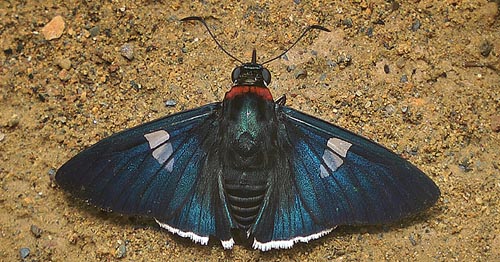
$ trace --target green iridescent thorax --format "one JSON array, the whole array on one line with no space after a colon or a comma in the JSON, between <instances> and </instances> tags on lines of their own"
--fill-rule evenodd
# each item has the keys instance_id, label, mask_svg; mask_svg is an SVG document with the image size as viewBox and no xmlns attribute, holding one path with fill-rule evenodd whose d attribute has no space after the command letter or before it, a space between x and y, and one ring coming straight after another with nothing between
<instances>
[{"instance_id":1,"label":"green iridescent thorax","mask_svg":"<svg viewBox=\"0 0 500 262\"><path fill-rule=\"evenodd\" d=\"M234 112L234 120L238 123L235 127L239 136L246 132L248 132L254 139L260 131L259 123L258 118L262 119L261 112L260 113L258 102L252 99L246 99L242 101L238 112Z\"/></svg>"},{"instance_id":2,"label":"green iridescent thorax","mask_svg":"<svg viewBox=\"0 0 500 262\"><path fill-rule=\"evenodd\" d=\"M264 99L251 93L237 96L224 101L224 113L226 116L226 124L223 131L224 133L225 143L227 147L228 157L234 159L234 163L246 166L252 166L265 164L266 160L263 156L272 148L271 139L275 134L276 126L274 107L274 102Z\"/></svg>"}]
</instances>

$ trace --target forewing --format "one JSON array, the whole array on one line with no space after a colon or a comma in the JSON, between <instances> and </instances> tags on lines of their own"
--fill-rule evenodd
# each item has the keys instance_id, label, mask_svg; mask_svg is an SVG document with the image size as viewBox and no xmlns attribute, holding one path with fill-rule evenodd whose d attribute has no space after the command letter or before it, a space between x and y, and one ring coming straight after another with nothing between
<instances>
[{"instance_id":1,"label":"forewing","mask_svg":"<svg viewBox=\"0 0 500 262\"><path fill-rule=\"evenodd\" d=\"M421 171L413 165L382 146L362 137L318 119L288 108L283 108L283 112L286 117L285 124L290 143L295 147L293 153L295 177L299 184L308 180L308 188L298 187L304 192L315 196L304 198L306 205L316 216L318 220L333 225L375 224L388 223L416 213L429 207L436 202L440 194L439 190L435 183Z\"/></svg>"},{"instance_id":2,"label":"forewing","mask_svg":"<svg viewBox=\"0 0 500 262\"><path fill-rule=\"evenodd\" d=\"M306 242L324 235L339 225L384 224L412 215L429 207L437 201L440 193L434 182L415 166L378 144L339 127L287 107L279 107L278 115L282 124L278 135L280 154L285 161L275 175L282 185L287 185L287 187L273 186L273 191L281 191L280 195L270 193L267 206L256 228L254 247L264 250L275 248L289 248L296 242Z\"/></svg>"},{"instance_id":3,"label":"forewing","mask_svg":"<svg viewBox=\"0 0 500 262\"><path fill-rule=\"evenodd\" d=\"M218 181L219 170L205 170L209 158L208 149L217 143L217 112L221 106L217 103L162 118L116 134L104 139L75 156L57 171L56 180L59 185L76 196L104 209L124 214L137 215L145 215L153 217L165 228L184 237L188 237L203 244L207 243L209 235L215 235L225 242L230 239L228 220L219 196ZM217 165L211 163L210 167L217 169Z\"/></svg>"}]
</instances>

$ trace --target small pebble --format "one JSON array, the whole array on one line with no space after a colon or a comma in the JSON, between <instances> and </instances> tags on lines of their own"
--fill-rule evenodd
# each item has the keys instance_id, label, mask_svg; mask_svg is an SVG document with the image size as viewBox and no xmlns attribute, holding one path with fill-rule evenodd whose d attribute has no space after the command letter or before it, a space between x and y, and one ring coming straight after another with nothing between
<instances>
[{"instance_id":1,"label":"small pebble","mask_svg":"<svg viewBox=\"0 0 500 262\"><path fill-rule=\"evenodd\" d=\"M57 65L63 69L68 70L71 68L71 60L67 58L59 58L56 63L57 63Z\"/></svg>"},{"instance_id":2,"label":"small pebble","mask_svg":"<svg viewBox=\"0 0 500 262\"><path fill-rule=\"evenodd\" d=\"M413 235L411 234L410 233L409 240L411 242L412 246L416 246L417 244L416 240L415 240Z\"/></svg>"},{"instance_id":3,"label":"small pebble","mask_svg":"<svg viewBox=\"0 0 500 262\"><path fill-rule=\"evenodd\" d=\"M125 43L120 49L121 55L128 59L129 60L133 60L134 56L134 49L133 45L129 43Z\"/></svg>"},{"instance_id":4,"label":"small pebble","mask_svg":"<svg viewBox=\"0 0 500 262\"><path fill-rule=\"evenodd\" d=\"M19 125L20 121L20 117L16 114L13 114L10 119L7 123L6 127L13 128Z\"/></svg>"},{"instance_id":5,"label":"small pebble","mask_svg":"<svg viewBox=\"0 0 500 262\"><path fill-rule=\"evenodd\" d=\"M489 41L485 41L481 44L480 49L481 55L485 57L489 56L489 55L493 48L493 46Z\"/></svg>"},{"instance_id":6,"label":"small pebble","mask_svg":"<svg viewBox=\"0 0 500 262\"><path fill-rule=\"evenodd\" d=\"M407 83L408 81L407 75L405 74L403 74L400 79L400 82L403 83Z\"/></svg>"},{"instance_id":7,"label":"small pebble","mask_svg":"<svg viewBox=\"0 0 500 262\"><path fill-rule=\"evenodd\" d=\"M71 77L68 71L69 70L63 69L58 73L58 78L62 81L66 81L70 79Z\"/></svg>"},{"instance_id":8,"label":"small pebble","mask_svg":"<svg viewBox=\"0 0 500 262\"><path fill-rule=\"evenodd\" d=\"M286 69L287 71L288 72L293 72L291 71L295 70L296 66L294 65L289 65L289 67L288 65Z\"/></svg>"},{"instance_id":9,"label":"small pebble","mask_svg":"<svg viewBox=\"0 0 500 262\"><path fill-rule=\"evenodd\" d=\"M0 132L0 142L4 140L5 138L5 134Z\"/></svg>"},{"instance_id":10,"label":"small pebble","mask_svg":"<svg viewBox=\"0 0 500 262\"><path fill-rule=\"evenodd\" d=\"M10 48L6 48L8 49L4 49L3 51L6 56L9 56L13 54L13 50Z\"/></svg>"},{"instance_id":11,"label":"small pebble","mask_svg":"<svg viewBox=\"0 0 500 262\"><path fill-rule=\"evenodd\" d=\"M326 63L329 67L333 67L337 66L337 63L336 63L330 59L327 59Z\"/></svg>"},{"instance_id":12,"label":"small pebble","mask_svg":"<svg viewBox=\"0 0 500 262\"><path fill-rule=\"evenodd\" d=\"M390 104L386 106L385 109L386 114L391 115L395 112L395 107L391 104Z\"/></svg>"},{"instance_id":13,"label":"small pebble","mask_svg":"<svg viewBox=\"0 0 500 262\"><path fill-rule=\"evenodd\" d=\"M67 122L67 118L64 116L61 116L54 118L54 121L57 122L64 124Z\"/></svg>"},{"instance_id":14,"label":"small pebble","mask_svg":"<svg viewBox=\"0 0 500 262\"><path fill-rule=\"evenodd\" d=\"M468 172L472 171L470 160L468 158L464 158L458 165L460 170L464 172Z\"/></svg>"},{"instance_id":15,"label":"small pebble","mask_svg":"<svg viewBox=\"0 0 500 262\"><path fill-rule=\"evenodd\" d=\"M390 71L389 65L385 64L384 67L384 71L387 75L388 73L389 75Z\"/></svg>"},{"instance_id":16,"label":"small pebble","mask_svg":"<svg viewBox=\"0 0 500 262\"><path fill-rule=\"evenodd\" d=\"M366 35L369 37L372 37L373 35L373 29L374 31L373 27L369 27L366 31Z\"/></svg>"},{"instance_id":17,"label":"small pebble","mask_svg":"<svg viewBox=\"0 0 500 262\"><path fill-rule=\"evenodd\" d=\"M111 64L108 68L109 71L113 73L114 72L115 72L120 68L119 65L113 64Z\"/></svg>"},{"instance_id":18,"label":"small pebble","mask_svg":"<svg viewBox=\"0 0 500 262\"><path fill-rule=\"evenodd\" d=\"M41 32L45 39L46 40L50 40L60 38L65 28L65 24L64 19L60 16L56 16L48 23L42 28Z\"/></svg>"},{"instance_id":19,"label":"small pebble","mask_svg":"<svg viewBox=\"0 0 500 262\"><path fill-rule=\"evenodd\" d=\"M16 47L16 51L17 53L21 53L24 49L24 44L20 42L19 42Z\"/></svg>"},{"instance_id":20,"label":"small pebble","mask_svg":"<svg viewBox=\"0 0 500 262\"><path fill-rule=\"evenodd\" d=\"M351 18L347 18L343 20L342 21L342 25L346 26L347 28L351 28L353 26L353 22Z\"/></svg>"},{"instance_id":21,"label":"small pebble","mask_svg":"<svg viewBox=\"0 0 500 262\"><path fill-rule=\"evenodd\" d=\"M411 29L413 32L417 31L420 27L421 25L421 21L420 23L419 19L416 19L413 23Z\"/></svg>"},{"instance_id":22,"label":"small pebble","mask_svg":"<svg viewBox=\"0 0 500 262\"><path fill-rule=\"evenodd\" d=\"M35 225L31 225L30 230L33 235L37 238L41 237L41 235L43 231L39 227Z\"/></svg>"},{"instance_id":23,"label":"small pebble","mask_svg":"<svg viewBox=\"0 0 500 262\"><path fill-rule=\"evenodd\" d=\"M20 251L19 249L21 259L25 259L29 256L30 252L30 249L26 247L22 247L24 248L20 248Z\"/></svg>"},{"instance_id":24,"label":"small pebble","mask_svg":"<svg viewBox=\"0 0 500 262\"><path fill-rule=\"evenodd\" d=\"M142 87L142 85L138 83L133 80L131 80L130 83L131 87L137 91L141 89Z\"/></svg>"},{"instance_id":25,"label":"small pebble","mask_svg":"<svg viewBox=\"0 0 500 262\"><path fill-rule=\"evenodd\" d=\"M307 76L307 71L304 69L300 69L300 71L299 69L295 75L295 78L298 79L305 79Z\"/></svg>"},{"instance_id":26,"label":"small pebble","mask_svg":"<svg viewBox=\"0 0 500 262\"><path fill-rule=\"evenodd\" d=\"M337 64L341 65L342 67L346 67L350 65L352 61L352 59L351 55L347 54L340 54L337 58Z\"/></svg>"},{"instance_id":27,"label":"small pebble","mask_svg":"<svg viewBox=\"0 0 500 262\"><path fill-rule=\"evenodd\" d=\"M115 257L119 259L124 258L126 255L126 246L124 241L120 240L119 239L118 244L119 245L116 250Z\"/></svg>"},{"instance_id":28,"label":"small pebble","mask_svg":"<svg viewBox=\"0 0 500 262\"><path fill-rule=\"evenodd\" d=\"M89 29L90 37L96 37L98 34L99 36L100 28L99 26L95 26Z\"/></svg>"},{"instance_id":29,"label":"small pebble","mask_svg":"<svg viewBox=\"0 0 500 262\"><path fill-rule=\"evenodd\" d=\"M172 107L176 105L176 101L172 99L168 99L170 100L165 101L165 106L170 107Z\"/></svg>"}]
</instances>

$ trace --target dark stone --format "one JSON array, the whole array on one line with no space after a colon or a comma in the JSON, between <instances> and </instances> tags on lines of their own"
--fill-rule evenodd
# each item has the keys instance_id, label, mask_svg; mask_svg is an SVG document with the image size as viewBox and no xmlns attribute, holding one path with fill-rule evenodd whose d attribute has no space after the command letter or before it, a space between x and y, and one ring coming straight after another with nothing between
<instances>
[{"instance_id":1,"label":"dark stone","mask_svg":"<svg viewBox=\"0 0 500 262\"><path fill-rule=\"evenodd\" d=\"M346 26L347 28L351 28L353 26L353 22L351 18L347 18L343 20L342 21L342 25Z\"/></svg>"},{"instance_id":2,"label":"dark stone","mask_svg":"<svg viewBox=\"0 0 500 262\"><path fill-rule=\"evenodd\" d=\"M373 29L374 31L373 27L369 27L368 29L367 27L366 34L368 37L372 37L373 35Z\"/></svg>"},{"instance_id":3,"label":"dark stone","mask_svg":"<svg viewBox=\"0 0 500 262\"><path fill-rule=\"evenodd\" d=\"M30 230L33 235L37 238L41 237L41 235L43 231L39 227L35 225L31 225Z\"/></svg>"},{"instance_id":4,"label":"dark stone","mask_svg":"<svg viewBox=\"0 0 500 262\"><path fill-rule=\"evenodd\" d=\"M414 32L418 30L421 26L421 21L420 23L419 19L416 19L413 23L411 29Z\"/></svg>"},{"instance_id":5,"label":"dark stone","mask_svg":"<svg viewBox=\"0 0 500 262\"><path fill-rule=\"evenodd\" d=\"M20 251L19 249L21 259L25 259L29 256L30 252L30 249L26 247L22 247L24 248L20 248Z\"/></svg>"},{"instance_id":6,"label":"dark stone","mask_svg":"<svg viewBox=\"0 0 500 262\"><path fill-rule=\"evenodd\" d=\"M99 36L100 28L99 26L95 26L91 28L90 27L89 32L91 37L96 37L98 34Z\"/></svg>"},{"instance_id":7,"label":"dark stone","mask_svg":"<svg viewBox=\"0 0 500 262\"><path fill-rule=\"evenodd\" d=\"M407 83L408 82L408 78L406 74L403 74L400 79L400 82L403 83Z\"/></svg>"},{"instance_id":8,"label":"dark stone","mask_svg":"<svg viewBox=\"0 0 500 262\"><path fill-rule=\"evenodd\" d=\"M481 44L480 49L481 55L485 57L489 56L489 55L493 48L493 46L490 42L486 40Z\"/></svg>"}]
</instances>

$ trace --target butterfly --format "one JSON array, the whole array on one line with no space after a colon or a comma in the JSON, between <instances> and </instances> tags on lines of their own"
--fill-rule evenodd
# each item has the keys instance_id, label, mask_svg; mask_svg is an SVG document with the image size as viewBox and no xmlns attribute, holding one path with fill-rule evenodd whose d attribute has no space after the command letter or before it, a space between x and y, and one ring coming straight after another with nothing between
<instances>
[{"instance_id":1,"label":"butterfly","mask_svg":"<svg viewBox=\"0 0 500 262\"><path fill-rule=\"evenodd\" d=\"M253 248L263 250L291 248L296 242L307 242L325 235L340 225L372 225L390 223L420 212L432 206L440 196L440 191L434 182L415 166L379 144L334 125L286 106L284 97L274 100L268 88L272 75L263 65L256 62L256 53L254 49L251 62L243 63L232 71L233 85L222 101L164 117L112 135L78 154L58 169L55 179L58 185L75 196L103 209L127 215L140 215L154 218L161 228L206 246L211 236L220 240L223 247L230 250L235 243L233 235L234 230L241 232L252 244ZM221 47L202 18L189 16L182 21L197 20L202 22L217 43ZM328 30L319 25L308 29Z\"/></svg>"}]
</instances>

